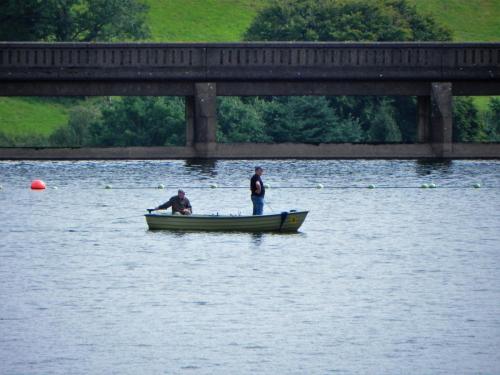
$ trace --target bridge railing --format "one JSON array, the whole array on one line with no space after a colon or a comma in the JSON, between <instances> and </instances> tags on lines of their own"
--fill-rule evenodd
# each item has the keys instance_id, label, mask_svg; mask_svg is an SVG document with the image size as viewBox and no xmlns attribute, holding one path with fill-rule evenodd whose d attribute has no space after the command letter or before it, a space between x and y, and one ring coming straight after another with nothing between
<instances>
[{"instance_id":1,"label":"bridge railing","mask_svg":"<svg viewBox=\"0 0 500 375\"><path fill-rule=\"evenodd\" d=\"M395 80L458 80L500 80L500 43L273 43L229 43L223 44L177 43L171 44L115 43L20 43L0 42L0 80L35 79L66 79L84 80L95 79L168 80L211 80L215 81L234 80Z\"/></svg>"}]
</instances>

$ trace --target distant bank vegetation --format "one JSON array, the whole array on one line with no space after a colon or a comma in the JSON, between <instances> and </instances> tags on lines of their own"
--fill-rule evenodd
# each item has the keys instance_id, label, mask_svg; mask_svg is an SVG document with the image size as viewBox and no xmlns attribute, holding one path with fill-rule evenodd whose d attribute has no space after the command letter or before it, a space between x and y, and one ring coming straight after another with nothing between
<instances>
[{"instance_id":1,"label":"distant bank vegetation","mask_svg":"<svg viewBox=\"0 0 500 375\"><path fill-rule=\"evenodd\" d=\"M37 0L7 1L0 3L0 40L92 41L97 40L229 41L233 40L382 41L444 41L459 38L497 40L500 33L498 22L488 22L500 15L500 0L478 0L473 4L460 0L437 2L426 0L289 0L272 1L226 0L172 0L167 2L158 0L49 0L43 3ZM260 98L220 98L218 104L218 138L220 142L415 142L416 103L413 97L264 97ZM185 137L184 103L182 98L131 97L125 98L30 99L0 98L0 146L117 146L182 145ZM500 99L480 100L455 96L454 101L454 141L499 141ZM466 21L475 14L482 19L482 23Z\"/></svg>"}]
</instances>

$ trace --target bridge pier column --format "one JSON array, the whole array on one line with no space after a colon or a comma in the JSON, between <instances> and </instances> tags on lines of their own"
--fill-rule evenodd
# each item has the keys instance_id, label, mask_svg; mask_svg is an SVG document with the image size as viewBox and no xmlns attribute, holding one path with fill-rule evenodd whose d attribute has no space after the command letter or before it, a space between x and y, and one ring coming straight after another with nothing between
<instances>
[{"instance_id":1,"label":"bridge pier column","mask_svg":"<svg viewBox=\"0 0 500 375\"><path fill-rule=\"evenodd\" d=\"M417 99L417 143L428 143L430 140L430 120L431 116L430 112L431 108L431 101L430 96L418 96Z\"/></svg>"},{"instance_id":2,"label":"bridge pier column","mask_svg":"<svg viewBox=\"0 0 500 375\"><path fill-rule=\"evenodd\" d=\"M194 96L185 96L185 107L186 129L186 140L185 145L191 148L194 144Z\"/></svg>"},{"instance_id":3,"label":"bridge pier column","mask_svg":"<svg viewBox=\"0 0 500 375\"><path fill-rule=\"evenodd\" d=\"M216 125L217 121L216 114L216 83L194 83L194 97L186 97L186 146L193 146L201 157L205 157L210 156L210 153L215 150L216 144Z\"/></svg>"},{"instance_id":4,"label":"bridge pier column","mask_svg":"<svg viewBox=\"0 0 500 375\"><path fill-rule=\"evenodd\" d=\"M435 82L431 84L431 129L430 136L434 152L437 157L445 157L451 154L452 150L452 127L453 123L452 114L452 83L448 82Z\"/></svg>"}]
</instances>

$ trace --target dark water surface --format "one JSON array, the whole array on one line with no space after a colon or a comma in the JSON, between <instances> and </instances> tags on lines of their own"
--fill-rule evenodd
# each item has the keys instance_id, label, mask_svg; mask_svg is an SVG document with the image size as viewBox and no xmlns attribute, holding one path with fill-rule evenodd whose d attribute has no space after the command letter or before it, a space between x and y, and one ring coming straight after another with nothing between
<instances>
[{"instance_id":1,"label":"dark water surface","mask_svg":"<svg viewBox=\"0 0 500 375\"><path fill-rule=\"evenodd\" d=\"M177 161L81 162L0 162L0 327L0 374L328 374L500 374L500 161L457 161L445 163L425 163L414 161L295 161L220 161L204 163ZM159 184L185 188L197 213L251 213L247 184L254 163L266 168L265 181L271 184L266 210L307 209L311 211L299 234L191 233L148 232L143 216L144 209L164 202L176 189L153 189ZM45 192L29 191L29 182L39 177L49 185ZM418 189L422 183L437 183L437 189ZM483 185L479 190L470 187L477 182ZM217 182L217 190L207 187ZM315 189L320 182L325 189Z\"/></svg>"}]
</instances>

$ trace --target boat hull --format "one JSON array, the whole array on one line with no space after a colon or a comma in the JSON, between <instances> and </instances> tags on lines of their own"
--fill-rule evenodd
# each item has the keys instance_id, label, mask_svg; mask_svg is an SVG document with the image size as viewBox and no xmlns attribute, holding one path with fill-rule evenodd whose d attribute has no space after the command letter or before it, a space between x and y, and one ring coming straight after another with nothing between
<instances>
[{"instance_id":1,"label":"boat hull","mask_svg":"<svg viewBox=\"0 0 500 375\"><path fill-rule=\"evenodd\" d=\"M161 214L145 214L146 221L150 230L198 231L230 231L253 232L270 232L274 231L281 232L296 232L300 227L304 221L308 213L307 211L302 211L298 212L287 212L282 214L250 216L230 216L208 215L191 215L187 216L183 215Z\"/></svg>"}]
</instances>

